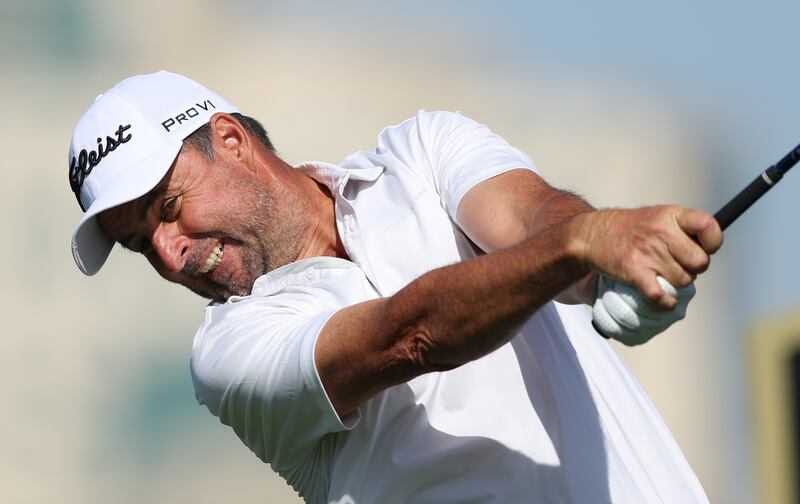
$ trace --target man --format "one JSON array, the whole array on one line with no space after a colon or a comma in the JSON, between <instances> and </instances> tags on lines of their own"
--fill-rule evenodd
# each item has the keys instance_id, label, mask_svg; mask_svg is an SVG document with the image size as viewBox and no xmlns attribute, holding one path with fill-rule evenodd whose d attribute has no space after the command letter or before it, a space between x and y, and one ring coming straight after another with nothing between
<instances>
[{"instance_id":1,"label":"man","mask_svg":"<svg viewBox=\"0 0 800 504\"><path fill-rule=\"evenodd\" d=\"M129 78L99 97L76 126L70 154L70 183L85 213L73 237L72 250L78 266L90 276L99 270L115 242L143 254L160 275L212 300L194 342L191 367L197 398L309 502L405 503L508 502L705 502L704 492L652 404L605 340L594 331L586 308L601 291L594 322L608 335L639 344L680 318L699 274L722 243L722 232L709 213L672 206L596 211L577 196L550 187L537 175L530 158L481 125L456 113L425 112L380 133L376 150L356 152L337 165L315 161L292 168L276 155L264 129L219 96L183 76L160 72Z\"/></svg>"}]
</instances>

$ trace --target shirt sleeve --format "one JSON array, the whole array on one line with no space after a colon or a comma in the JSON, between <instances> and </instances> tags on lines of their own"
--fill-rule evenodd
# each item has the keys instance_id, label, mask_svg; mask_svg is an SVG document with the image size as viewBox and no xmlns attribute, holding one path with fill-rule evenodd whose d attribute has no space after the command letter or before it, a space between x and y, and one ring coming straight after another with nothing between
<instances>
[{"instance_id":1,"label":"shirt sleeve","mask_svg":"<svg viewBox=\"0 0 800 504\"><path fill-rule=\"evenodd\" d=\"M311 315L282 313L280 308L266 306L235 315L230 310L210 308L206 322L198 333L192 355L191 370L197 398L224 424L231 426L242 441L260 458L278 471L294 467L306 457L325 434L352 429L359 420L358 410L340 420L323 387L314 362L314 350L318 335L335 310Z\"/></svg>"},{"instance_id":2,"label":"shirt sleeve","mask_svg":"<svg viewBox=\"0 0 800 504\"><path fill-rule=\"evenodd\" d=\"M452 219L456 221L458 205L465 194L473 187L483 181L507 171L520 168L537 172L533 162L527 154L512 146L502 137L494 133L486 126L456 112L428 112L421 109L415 116L396 127L385 129L379 138L379 148L390 150L414 170L427 169L425 175L438 191L443 206Z\"/></svg>"}]
</instances>

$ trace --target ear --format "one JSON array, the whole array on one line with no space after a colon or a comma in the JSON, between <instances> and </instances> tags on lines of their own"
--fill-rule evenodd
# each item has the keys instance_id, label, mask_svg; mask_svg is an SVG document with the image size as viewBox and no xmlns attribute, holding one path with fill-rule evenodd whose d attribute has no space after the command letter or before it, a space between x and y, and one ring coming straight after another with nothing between
<instances>
[{"instance_id":1,"label":"ear","mask_svg":"<svg viewBox=\"0 0 800 504\"><path fill-rule=\"evenodd\" d=\"M251 139L244 127L232 115L225 113L216 113L211 118L209 122L214 149L218 154L229 158L230 160L244 163L250 170L254 169L253 160L252 144Z\"/></svg>"}]
</instances>

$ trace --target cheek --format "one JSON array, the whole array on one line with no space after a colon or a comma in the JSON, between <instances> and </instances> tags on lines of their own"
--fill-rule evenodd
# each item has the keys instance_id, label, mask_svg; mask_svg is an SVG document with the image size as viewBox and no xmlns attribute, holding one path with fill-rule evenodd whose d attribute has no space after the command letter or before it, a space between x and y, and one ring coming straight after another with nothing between
<instances>
[{"instance_id":1,"label":"cheek","mask_svg":"<svg viewBox=\"0 0 800 504\"><path fill-rule=\"evenodd\" d=\"M257 182L249 180L245 181L234 175L222 182L216 181L210 182L201 192L197 192L189 198L185 198L180 212L180 226L182 231L187 234L241 234L241 230L252 226L252 222L260 220L255 216L265 211L264 204L254 192L252 184ZM233 238L243 238L238 235ZM244 182L249 185L243 187Z\"/></svg>"},{"instance_id":2,"label":"cheek","mask_svg":"<svg viewBox=\"0 0 800 504\"><path fill-rule=\"evenodd\" d=\"M185 204L181 210L178 224L181 231L186 235L201 235L218 231L220 223L225 222L224 207L220 208L219 203L212 201L196 201L189 204Z\"/></svg>"}]
</instances>

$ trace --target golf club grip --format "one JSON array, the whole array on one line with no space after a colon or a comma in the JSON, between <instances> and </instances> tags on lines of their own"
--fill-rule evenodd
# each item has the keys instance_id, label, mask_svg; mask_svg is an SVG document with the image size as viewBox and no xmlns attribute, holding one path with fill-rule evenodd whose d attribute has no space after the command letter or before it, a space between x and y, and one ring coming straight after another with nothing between
<instances>
[{"instance_id":1,"label":"golf club grip","mask_svg":"<svg viewBox=\"0 0 800 504\"><path fill-rule=\"evenodd\" d=\"M756 178L724 206L714 215L723 231L731 224L745 211L779 181L782 175L772 166Z\"/></svg>"}]
</instances>

